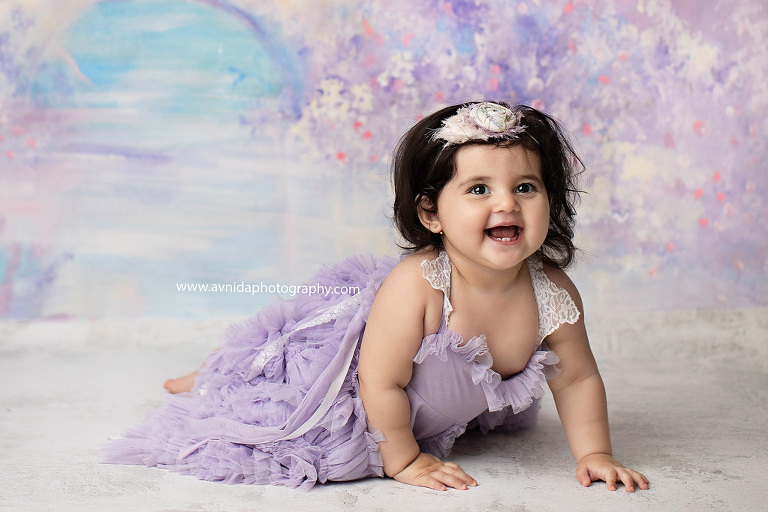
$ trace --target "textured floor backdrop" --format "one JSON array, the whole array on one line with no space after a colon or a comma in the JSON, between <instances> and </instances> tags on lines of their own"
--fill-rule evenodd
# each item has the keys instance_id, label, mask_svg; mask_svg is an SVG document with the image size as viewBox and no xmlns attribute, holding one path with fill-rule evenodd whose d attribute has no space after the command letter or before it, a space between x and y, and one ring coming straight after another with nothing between
<instances>
[{"instance_id":1,"label":"textured floor backdrop","mask_svg":"<svg viewBox=\"0 0 768 512\"><path fill-rule=\"evenodd\" d=\"M320 486L307 493L282 488L211 483L154 468L99 465L96 461L97 448L106 438L137 422L163 399L162 380L194 368L212 347L228 321L194 322L162 320L0 324L0 510L155 511L434 511L740 511L763 510L768 487L763 475L768 469L768 386L768 310L707 311L647 314L629 319L594 315L587 324L608 391L614 447L619 459L645 473L653 482L649 492L609 493L601 483L582 489L573 477L574 466L550 396L546 397L538 427L515 435L467 436L460 439L451 457L477 479L480 485L467 491L434 492L380 479Z\"/></svg>"}]
</instances>

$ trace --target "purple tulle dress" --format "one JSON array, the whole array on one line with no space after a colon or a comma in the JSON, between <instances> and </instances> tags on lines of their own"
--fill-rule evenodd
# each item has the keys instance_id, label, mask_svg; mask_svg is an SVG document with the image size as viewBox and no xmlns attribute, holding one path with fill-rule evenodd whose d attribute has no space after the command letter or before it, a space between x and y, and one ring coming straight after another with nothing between
<instances>
[{"instance_id":1,"label":"purple tulle dress","mask_svg":"<svg viewBox=\"0 0 768 512\"><path fill-rule=\"evenodd\" d=\"M196 381L193 392L169 396L166 405L148 415L147 420L102 447L101 462L158 466L203 479L237 483L272 484L304 489L329 481L344 481L384 475L377 443L384 437L368 424L358 388L357 367L360 341L376 292L398 260L357 256L320 270L310 282L340 289L360 288L357 294L304 295L273 304L245 322L231 326L223 335L221 348L211 354ZM450 315L450 261L444 251L435 259L422 262L423 274L433 287L444 292L443 319L439 331L424 338L415 359L412 379L406 388L411 407L411 425L422 450L442 458L449 453L456 438L469 428L513 430L533 425L546 380L556 375L558 358L542 341L562 323L574 323L580 315L571 297L547 278L537 257L527 261L539 310L539 343L524 370L504 381L491 369L492 360L483 335L465 341L447 327Z\"/></svg>"}]
</instances>

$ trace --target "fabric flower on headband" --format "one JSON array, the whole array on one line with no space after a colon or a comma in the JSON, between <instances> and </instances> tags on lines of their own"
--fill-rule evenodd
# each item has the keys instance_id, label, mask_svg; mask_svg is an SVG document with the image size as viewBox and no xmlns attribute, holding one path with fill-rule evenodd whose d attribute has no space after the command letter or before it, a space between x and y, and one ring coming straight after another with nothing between
<instances>
[{"instance_id":1,"label":"fabric flower on headband","mask_svg":"<svg viewBox=\"0 0 768 512\"><path fill-rule=\"evenodd\" d=\"M432 140L441 140L445 141L444 147L474 141L487 141L491 139L503 139L510 140L517 139L520 133L524 132L526 127L521 124L523 116L514 112L508 108L492 102L483 102L462 107L457 110L456 114L444 120L441 128L434 133Z\"/></svg>"}]
</instances>

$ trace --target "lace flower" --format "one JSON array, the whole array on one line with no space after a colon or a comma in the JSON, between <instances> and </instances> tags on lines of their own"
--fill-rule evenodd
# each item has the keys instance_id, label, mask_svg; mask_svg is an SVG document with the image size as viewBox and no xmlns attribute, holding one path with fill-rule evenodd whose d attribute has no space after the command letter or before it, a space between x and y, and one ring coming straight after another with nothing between
<instances>
[{"instance_id":1,"label":"lace flower","mask_svg":"<svg viewBox=\"0 0 768 512\"><path fill-rule=\"evenodd\" d=\"M461 144L472 141L487 141L491 139L513 140L518 138L519 134L524 132L526 128L522 123L523 115L501 105L490 102L483 102L462 107L457 110L456 114L444 120L441 128L434 133L432 140L441 140L445 141L444 147L457 144Z\"/></svg>"}]
</instances>

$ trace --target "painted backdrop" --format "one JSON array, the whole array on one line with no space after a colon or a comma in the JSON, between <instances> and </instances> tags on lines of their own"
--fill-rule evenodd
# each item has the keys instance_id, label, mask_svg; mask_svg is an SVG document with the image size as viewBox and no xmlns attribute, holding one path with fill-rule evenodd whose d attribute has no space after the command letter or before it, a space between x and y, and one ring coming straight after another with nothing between
<instances>
[{"instance_id":1,"label":"painted backdrop","mask_svg":"<svg viewBox=\"0 0 768 512\"><path fill-rule=\"evenodd\" d=\"M768 8L763 0L595 0L414 0L409 2L333 0L5 0L0 3L0 318L21 319L168 316L199 318L247 314L269 301L280 285L284 296L319 266L358 252L395 253L389 211L388 155L399 135L421 116L449 103L486 97L528 103L554 114L571 130L589 171L584 177L578 243L584 250L573 274L591 308L732 308L768 305L768 180L766 176L768 120ZM221 285L223 292L182 291L180 285Z\"/></svg>"}]
</instances>

